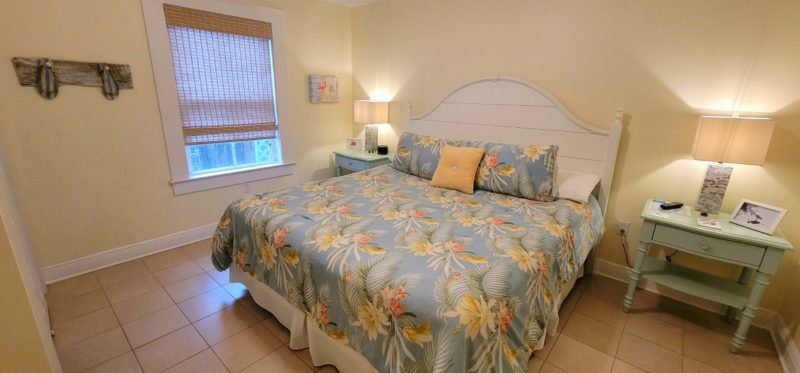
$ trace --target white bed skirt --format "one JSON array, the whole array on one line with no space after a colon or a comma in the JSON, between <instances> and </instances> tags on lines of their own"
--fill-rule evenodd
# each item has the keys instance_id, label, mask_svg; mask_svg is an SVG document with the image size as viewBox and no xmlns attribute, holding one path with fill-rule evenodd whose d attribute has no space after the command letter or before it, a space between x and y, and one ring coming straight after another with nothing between
<instances>
[{"instance_id":1,"label":"white bed skirt","mask_svg":"<svg viewBox=\"0 0 800 373\"><path fill-rule=\"evenodd\" d=\"M340 372L378 372L367 359L351 348L331 338L314 324L314 320L293 306L283 297L269 287L243 271L237 265L230 265L229 276L231 282L240 283L247 287L254 301L260 306L274 315L278 321L286 327L290 333L289 347L295 350L308 348L314 365L318 366L330 364L336 366ZM583 265L566 287L569 291L562 292L562 296L558 300L558 309L577 281L583 274ZM550 317L546 338L550 335L554 335L559 319L558 313L554 312ZM538 345L537 349L543 347Z\"/></svg>"}]
</instances>

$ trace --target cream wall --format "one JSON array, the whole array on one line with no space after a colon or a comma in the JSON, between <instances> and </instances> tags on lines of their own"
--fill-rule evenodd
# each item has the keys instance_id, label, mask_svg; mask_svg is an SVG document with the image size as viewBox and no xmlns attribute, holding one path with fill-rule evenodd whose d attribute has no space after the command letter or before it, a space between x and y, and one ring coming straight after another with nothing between
<instances>
[{"instance_id":1,"label":"cream wall","mask_svg":"<svg viewBox=\"0 0 800 373\"><path fill-rule=\"evenodd\" d=\"M40 333L26 292L21 273L17 266L17 262L12 251L9 238L3 223L3 217L0 215L0 284L3 284L3 300L0 304L0 334L0 362L2 362L2 370L10 372L48 372L52 371L44 343L40 337ZM50 350L54 349L51 343Z\"/></svg>"},{"instance_id":2,"label":"cream wall","mask_svg":"<svg viewBox=\"0 0 800 373\"><path fill-rule=\"evenodd\" d=\"M8 64L0 72L0 156L5 160L25 224L43 265L49 265L215 222L228 203L245 193L240 185L174 197L169 183L170 177L140 0L5 1L0 7L0 34L5 35L0 46L0 59ZM295 175L252 183L252 191L267 190L333 175L330 155L352 131L350 9L318 1L304 0L254 0L250 2L285 10L287 55L290 89L291 123L293 138L284 139L285 160L297 163ZM106 101L98 88L64 86L55 100L47 101L37 96L33 87L19 87L9 60L15 56L111 62L130 64L135 89L123 90L116 101ZM307 78L308 74L334 74L340 77L340 103L310 105L307 98Z\"/></svg>"},{"instance_id":3,"label":"cream wall","mask_svg":"<svg viewBox=\"0 0 800 373\"><path fill-rule=\"evenodd\" d=\"M352 10L354 97L360 98L382 91L392 97L391 121L394 131L384 131L382 142L394 145L403 127L405 102L414 101L416 114L430 109L441 96L460 83L481 77L504 75L530 80L554 94L582 119L601 127L611 127L615 108L625 108L628 120L622 139L607 220L608 233L601 244L598 258L624 264L619 238L614 234L617 218L633 222L630 241L634 244L640 228L639 213L648 196L694 203L707 164L691 160L691 150L698 114L736 111L767 114L778 119L766 166L736 166L722 209L730 211L743 196L790 209L781 227L800 249L800 151L800 23L800 3L793 1L731 1L727 0L652 2L632 0L600 1L572 1L388 0ZM800 301L798 295L798 254L789 253L763 300L763 307L781 311L799 343ZM681 253L674 261L707 267L707 263ZM734 276L736 269L729 266L709 265L715 272Z\"/></svg>"}]
</instances>

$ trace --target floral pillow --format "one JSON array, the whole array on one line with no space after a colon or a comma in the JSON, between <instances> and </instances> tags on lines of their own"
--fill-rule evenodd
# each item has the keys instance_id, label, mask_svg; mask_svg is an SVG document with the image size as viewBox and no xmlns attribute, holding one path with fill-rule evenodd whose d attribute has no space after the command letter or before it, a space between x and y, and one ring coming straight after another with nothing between
<instances>
[{"instance_id":1,"label":"floral pillow","mask_svg":"<svg viewBox=\"0 0 800 373\"><path fill-rule=\"evenodd\" d=\"M392 161L392 167L400 171L427 179L431 179L438 165L442 150L445 144L456 146L463 146L461 141L435 138L434 137L404 132L401 136L399 140L396 153Z\"/></svg>"},{"instance_id":2,"label":"floral pillow","mask_svg":"<svg viewBox=\"0 0 800 373\"><path fill-rule=\"evenodd\" d=\"M476 178L476 187L480 189L540 201L552 201L556 199L555 178L557 167L556 160L558 145L514 145L474 141L443 139L405 132L400 137L395 156L392 162L392 167L400 171L427 179L431 179L438 165L442 150L445 144L461 147L475 147L484 149L485 154L479 166Z\"/></svg>"},{"instance_id":3,"label":"floral pillow","mask_svg":"<svg viewBox=\"0 0 800 373\"><path fill-rule=\"evenodd\" d=\"M552 201L556 199L555 186L555 178L557 166L556 160L558 145L513 145L493 143L483 143L485 154L479 166L476 176L477 188L485 190L525 198L537 201Z\"/></svg>"}]
</instances>

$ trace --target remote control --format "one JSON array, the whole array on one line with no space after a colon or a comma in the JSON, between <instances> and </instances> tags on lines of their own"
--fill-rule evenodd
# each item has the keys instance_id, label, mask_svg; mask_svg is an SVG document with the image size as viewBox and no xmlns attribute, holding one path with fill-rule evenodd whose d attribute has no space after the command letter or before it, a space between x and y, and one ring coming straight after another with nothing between
<instances>
[{"instance_id":1,"label":"remote control","mask_svg":"<svg viewBox=\"0 0 800 373\"><path fill-rule=\"evenodd\" d=\"M680 202L666 202L668 203L663 203L660 205L661 209L665 210L669 210L681 208L684 204Z\"/></svg>"}]
</instances>

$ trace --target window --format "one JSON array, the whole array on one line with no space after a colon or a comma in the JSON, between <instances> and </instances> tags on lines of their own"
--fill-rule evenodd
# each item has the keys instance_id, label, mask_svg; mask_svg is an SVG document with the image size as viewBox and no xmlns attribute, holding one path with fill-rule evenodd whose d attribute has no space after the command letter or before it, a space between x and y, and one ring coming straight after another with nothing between
<instances>
[{"instance_id":1,"label":"window","mask_svg":"<svg viewBox=\"0 0 800 373\"><path fill-rule=\"evenodd\" d=\"M280 12L268 8L213 1L193 2L190 6L186 0L143 0L145 16L170 163L174 192L178 194L207 189L291 173L291 164L284 164L281 150L279 116L286 124L281 93L285 91L285 76L276 63L282 52L280 42L282 19Z\"/></svg>"}]
</instances>

